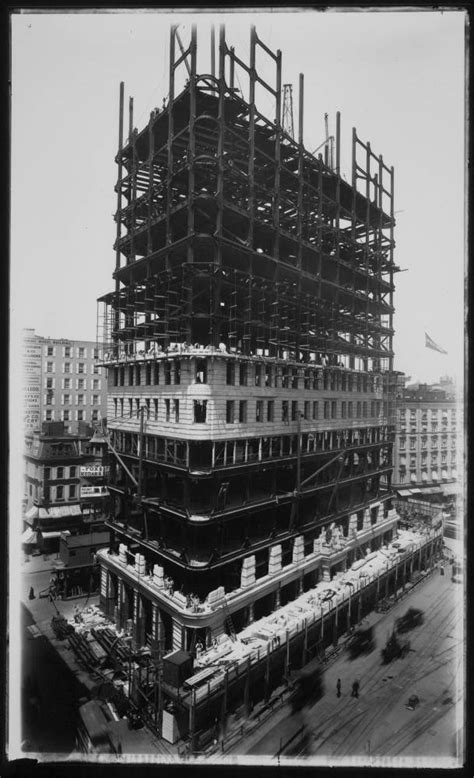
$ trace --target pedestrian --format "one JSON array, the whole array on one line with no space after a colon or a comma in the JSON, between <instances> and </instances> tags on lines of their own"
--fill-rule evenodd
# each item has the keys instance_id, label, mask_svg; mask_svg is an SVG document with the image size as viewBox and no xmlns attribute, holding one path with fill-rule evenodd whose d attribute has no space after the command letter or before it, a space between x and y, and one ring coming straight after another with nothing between
<instances>
[{"instance_id":1,"label":"pedestrian","mask_svg":"<svg viewBox=\"0 0 474 778\"><path fill-rule=\"evenodd\" d=\"M35 599L35 595L33 587L31 585L30 589L28 599L31 600Z\"/></svg>"},{"instance_id":2,"label":"pedestrian","mask_svg":"<svg viewBox=\"0 0 474 778\"><path fill-rule=\"evenodd\" d=\"M341 681L339 677L337 680L336 688L337 690L337 697L339 698L341 695Z\"/></svg>"},{"instance_id":3,"label":"pedestrian","mask_svg":"<svg viewBox=\"0 0 474 778\"><path fill-rule=\"evenodd\" d=\"M354 681L352 685L352 689L351 696L358 698L359 696L359 683L356 679L356 681Z\"/></svg>"}]
</instances>

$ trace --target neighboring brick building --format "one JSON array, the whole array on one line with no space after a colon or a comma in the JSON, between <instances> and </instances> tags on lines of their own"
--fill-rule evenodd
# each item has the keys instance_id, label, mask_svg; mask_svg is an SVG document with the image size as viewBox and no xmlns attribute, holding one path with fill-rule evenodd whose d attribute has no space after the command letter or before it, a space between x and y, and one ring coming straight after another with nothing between
<instances>
[{"instance_id":1,"label":"neighboring brick building","mask_svg":"<svg viewBox=\"0 0 474 778\"><path fill-rule=\"evenodd\" d=\"M35 334L34 329L24 330L23 349L25 430L40 429L41 422L64 421L66 432L77 432L79 422L95 423L106 416L107 382L97 362L97 348L94 342L47 338Z\"/></svg>"},{"instance_id":2,"label":"neighboring brick building","mask_svg":"<svg viewBox=\"0 0 474 778\"><path fill-rule=\"evenodd\" d=\"M90 472L104 471L101 449L90 444L92 428L81 421L76 435L67 433L63 422L44 422L41 432L37 431L28 433L25 439L24 520L35 531L41 531L41 540L54 540L57 547L60 532L64 530L80 531L91 517L97 520L97 508L91 510L90 497L87 491L96 487L83 485L91 482L82 469L87 465ZM101 491L97 498L103 503L107 495L100 486ZM82 493L86 488L86 496Z\"/></svg>"},{"instance_id":3,"label":"neighboring brick building","mask_svg":"<svg viewBox=\"0 0 474 778\"><path fill-rule=\"evenodd\" d=\"M405 498L415 495L419 498L439 495L440 501L460 494L459 472L462 468L462 406L458 403L451 384L444 379L441 385L418 384L411 387L399 387L396 405L396 434L394 452L394 464L393 483L400 496Z\"/></svg>"}]
</instances>

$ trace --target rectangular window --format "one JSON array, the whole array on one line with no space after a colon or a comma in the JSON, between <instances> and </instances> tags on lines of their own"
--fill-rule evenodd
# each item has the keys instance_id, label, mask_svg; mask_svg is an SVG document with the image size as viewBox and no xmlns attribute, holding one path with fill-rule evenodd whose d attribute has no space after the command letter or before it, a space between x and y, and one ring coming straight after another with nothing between
<instances>
[{"instance_id":1,"label":"rectangular window","mask_svg":"<svg viewBox=\"0 0 474 778\"><path fill-rule=\"evenodd\" d=\"M157 421L158 419L158 399L155 398L154 401L154 420Z\"/></svg>"},{"instance_id":2,"label":"rectangular window","mask_svg":"<svg viewBox=\"0 0 474 778\"><path fill-rule=\"evenodd\" d=\"M48 346L47 349L47 356L53 356L54 354L53 346Z\"/></svg>"},{"instance_id":3,"label":"rectangular window","mask_svg":"<svg viewBox=\"0 0 474 778\"><path fill-rule=\"evenodd\" d=\"M93 409L92 411L91 418L92 421L98 421L98 411L97 409Z\"/></svg>"},{"instance_id":4,"label":"rectangular window","mask_svg":"<svg viewBox=\"0 0 474 778\"><path fill-rule=\"evenodd\" d=\"M180 383L181 367L181 363L179 360L175 360L174 363L174 383L177 385L181 384Z\"/></svg>"},{"instance_id":5,"label":"rectangular window","mask_svg":"<svg viewBox=\"0 0 474 778\"><path fill-rule=\"evenodd\" d=\"M63 421L70 421L71 417L70 416L70 411L69 409L65 409L63 412Z\"/></svg>"},{"instance_id":6,"label":"rectangular window","mask_svg":"<svg viewBox=\"0 0 474 778\"><path fill-rule=\"evenodd\" d=\"M289 377L288 368L284 366L282 373L282 379L281 384L282 388L288 388L289 386Z\"/></svg>"},{"instance_id":7,"label":"rectangular window","mask_svg":"<svg viewBox=\"0 0 474 778\"><path fill-rule=\"evenodd\" d=\"M227 360L226 371L226 381L227 385L234 385L235 383L235 363L229 360L228 362Z\"/></svg>"},{"instance_id":8,"label":"rectangular window","mask_svg":"<svg viewBox=\"0 0 474 778\"><path fill-rule=\"evenodd\" d=\"M65 363L64 364L64 373L66 373L66 374L71 372L71 364L67 362Z\"/></svg>"},{"instance_id":9,"label":"rectangular window","mask_svg":"<svg viewBox=\"0 0 474 778\"><path fill-rule=\"evenodd\" d=\"M404 437L400 437L399 441L400 443L400 449L403 450L405 449L406 442L406 438Z\"/></svg>"},{"instance_id":10,"label":"rectangular window","mask_svg":"<svg viewBox=\"0 0 474 778\"><path fill-rule=\"evenodd\" d=\"M310 402L308 401L304 401L304 408L303 415L305 420L309 420L310 416Z\"/></svg>"},{"instance_id":11,"label":"rectangular window","mask_svg":"<svg viewBox=\"0 0 474 778\"><path fill-rule=\"evenodd\" d=\"M99 357L99 350L96 346L93 350L93 357L94 359L98 359Z\"/></svg>"},{"instance_id":12,"label":"rectangular window","mask_svg":"<svg viewBox=\"0 0 474 778\"><path fill-rule=\"evenodd\" d=\"M64 499L64 489L62 485L56 487L56 498L58 501Z\"/></svg>"},{"instance_id":13,"label":"rectangular window","mask_svg":"<svg viewBox=\"0 0 474 778\"><path fill-rule=\"evenodd\" d=\"M310 371L306 368L304 371L304 389L310 389L311 385Z\"/></svg>"},{"instance_id":14,"label":"rectangular window","mask_svg":"<svg viewBox=\"0 0 474 778\"><path fill-rule=\"evenodd\" d=\"M329 419L330 404L329 401L324 401L324 419Z\"/></svg>"},{"instance_id":15,"label":"rectangular window","mask_svg":"<svg viewBox=\"0 0 474 778\"><path fill-rule=\"evenodd\" d=\"M262 383L262 365L260 364L256 364L255 367L255 386L261 387Z\"/></svg>"},{"instance_id":16,"label":"rectangular window","mask_svg":"<svg viewBox=\"0 0 474 778\"><path fill-rule=\"evenodd\" d=\"M52 410L46 410L45 413L45 420L48 421L52 421L53 419L53 414Z\"/></svg>"},{"instance_id":17,"label":"rectangular window","mask_svg":"<svg viewBox=\"0 0 474 778\"><path fill-rule=\"evenodd\" d=\"M353 401L348 401L348 418L352 418L353 416Z\"/></svg>"},{"instance_id":18,"label":"rectangular window","mask_svg":"<svg viewBox=\"0 0 474 778\"><path fill-rule=\"evenodd\" d=\"M92 384L93 391L94 390L99 390L100 388L100 380L98 379L93 379Z\"/></svg>"},{"instance_id":19,"label":"rectangular window","mask_svg":"<svg viewBox=\"0 0 474 778\"><path fill-rule=\"evenodd\" d=\"M114 416L117 417L118 411L118 399L116 398L115 397L113 401L114 403Z\"/></svg>"},{"instance_id":20,"label":"rectangular window","mask_svg":"<svg viewBox=\"0 0 474 778\"><path fill-rule=\"evenodd\" d=\"M256 403L256 422L260 423L263 422L264 409L264 405L263 400L257 400Z\"/></svg>"},{"instance_id":21,"label":"rectangular window","mask_svg":"<svg viewBox=\"0 0 474 778\"><path fill-rule=\"evenodd\" d=\"M170 386L171 382L171 366L170 362L164 362L164 370L165 384Z\"/></svg>"},{"instance_id":22,"label":"rectangular window","mask_svg":"<svg viewBox=\"0 0 474 778\"><path fill-rule=\"evenodd\" d=\"M77 420L79 421L83 421L84 419L84 411L82 410L78 410L77 413Z\"/></svg>"},{"instance_id":23,"label":"rectangular window","mask_svg":"<svg viewBox=\"0 0 474 778\"><path fill-rule=\"evenodd\" d=\"M357 418L361 418L361 411L362 403L359 401L357 401Z\"/></svg>"},{"instance_id":24,"label":"rectangular window","mask_svg":"<svg viewBox=\"0 0 474 778\"><path fill-rule=\"evenodd\" d=\"M81 378L82 379L77 379L77 388L80 390L84 390L85 383L85 379Z\"/></svg>"},{"instance_id":25,"label":"rectangular window","mask_svg":"<svg viewBox=\"0 0 474 778\"><path fill-rule=\"evenodd\" d=\"M47 364L46 371L50 373L53 372L53 362L47 362Z\"/></svg>"},{"instance_id":26,"label":"rectangular window","mask_svg":"<svg viewBox=\"0 0 474 778\"><path fill-rule=\"evenodd\" d=\"M233 400L229 400L227 401L226 402L226 423L231 424L235 423L234 422L234 402Z\"/></svg>"},{"instance_id":27,"label":"rectangular window","mask_svg":"<svg viewBox=\"0 0 474 778\"><path fill-rule=\"evenodd\" d=\"M136 415L138 416L140 412L140 398L135 398L135 403Z\"/></svg>"},{"instance_id":28,"label":"rectangular window","mask_svg":"<svg viewBox=\"0 0 474 778\"><path fill-rule=\"evenodd\" d=\"M68 394L64 394L63 397L63 404L65 405L69 405L70 403L70 395Z\"/></svg>"},{"instance_id":29,"label":"rectangular window","mask_svg":"<svg viewBox=\"0 0 474 778\"><path fill-rule=\"evenodd\" d=\"M410 448L411 450L415 449L416 445L416 438L412 437L410 439Z\"/></svg>"},{"instance_id":30,"label":"rectangular window","mask_svg":"<svg viewBox=\"0 0 474 778\"><path fill-rule=\"evenodd\" d=\"M93 369L93 373L95 374L99 374L100 370L99 366L95 365L94 365Z\"/></svg>"},{"instance_id":31,"label":"rectangular window","mask_svg":"<svg viewBox=\"0 0 474 778\"><path fill-rule=\"evenodd\" d=\"M342 418L346 418L346 403L347 402L343 401L341 403L341 416Z\"/></svg>"},{"instance_id":32,"label":"rectangular window","mask_svg":"<svg viewBox=\"0 0 474 778\"><path fill-rule=\"evenodd\" d=\"M166 422L169 422L170 420L170 399L166 398L165 401L165 416Z\"/></svg>"},{"instance_id":33,"label":"rectangular window","mask_svg":"<svg viewBox=\"0 0 474 778\"><path fill-rule=\"evenodd\" d=\"M49 467L45 467L44 470L44 478L45 480L49 480L51 477L51 468Z\"/></svg>"},{"instance_id":34,"label":"rectangular window","mask_svg":"<svg viewBox=\"0 0 474 778\"><path fill-rule=\"evenodd\" d=\"M64 389L70 389L70 378L65 378L64 381Z\"/></svg>"},{"instance_id":35,"label":"rectangular window","mask_svg":"<svg viewBox=\"0 0 474 778\"><path fill-rule=\"evenodd\" d=\"M365 400L363 403L363 417L366 418L367 418L367 403Z\"/></svg>"},{"instance_id":36,"label":"rectangular window","mask_svg":"<svg viewBox=\"0 0 474 778\"><path fill-rule=\"evenodd\" d=\"M62 479L64 476L64 468L62 467L58 467L57 470L57 479Z\"/></svg>"},{"instance_id":37,"label":"rectangular window","mask_svg":"<svg viewBox=\"0 0 474 778\"><path fill-rule=\"evenodd\" d=\"M78 350L78 357L82 359L85 355L85 351L84 347L79 347Z\"/></svg>"},{"instance_id":38,"label":"rectangular window","mask_svg":"<svg viewBox=\"0 0 474 778\"><path fill-rule=\"evenodd\" d=\"M136 386L140 386L141 382L141 365L137 364L136 366L135 364L135 384Z\"/></svg>"},{"instance_id":39,"label":"rectangular window","mask_svg":"<svg viewBox=\"0 0 474 778\"><path fill-rule=\"evenodd\" d=\"M248 380L248 364L246 363L240 363L239 370L239 381L240 385L242 385L247 386Z\"/></svg>"},{"instance_id":40,"label":"rectangular window","mask_svg":"<svg viewBox=\"0 0 474 778\"><path fill-rule=\"evenodd\" d=\"M194 400L194 423L206 423L207 413L207 400L199 401Z\"/></svg>"},{"instance_id":41,"label":"rectangular window","mask_svg":"<svg viewBox=\"0 0 474 778\"><path fill-rule=\"evenodd\" d=\"M265 368L265 386L268 387L272 387L272 383L273 375L272 366L270 365L266 365Z\"/></svg>"},{"instance_id":42,"label":"rectangular window","mask_svg":"<svg viewBox=\"0 0 474 778\"><path fill-rule=\"evenodd\" d=\"M317 419L318 417L318 403L317 401L313 401L312 405L313 409L312 413L313 419Z\"/></svg>"},{"instance_id":43,"label":"rectangular window","mask_svg":"<svg viewBox=\"0 0 474 778\"><path fill-rule=\"evenodd\" d=\"M291 417L292 421L293 421L297 420L298 416L298 401L292 401L291 404Z\"/></svg>"},{"instance_id":44,"label":"rectangular window","mask_svg":"<svg viewBox=\"0 0 474 778\"><path fill-rule=\"evenodd\" d=\"M120 415L123 419L124 413L124 398L120 398Z\"/></svg>"},{"instance_id":45,"label":"rectangular window","mask_svg":"<svg viewBox=\"0 0 474 778\"><path fill-rule=\"evenodd\" d=\"M283 399L282 404L282 421L284 422L288 422L289 420L289 401Z\"/></svg>"},{"instance_id":46,"label":"rectangular window","mask_svg":"<svg viewBox=\"0 0 474 778\"><path fill-rule=\"evenodd\" d=\"M298 370L299 369L296 368L292 369L292 373L291 388L294 389L298 389Z\"/></svg>"},{"instance_id":47,"label":"rectangular window","mask_svg":"<svg viewBox=\"0 0 474 778\"><path fill-rule=\"evenodd\" d=\"M150 418L150 412L151 402L150 398L146 398L145 401L146 415L146 419L149 420Z\"/></svg>"},{"instance_id":48,"label":"rectangular window","mask_svg":"<svg viewBox=\"0 0 474 778\"><path fill-rule=\"evenodd\" d=\"M132 417L133 415L133 400L132 398L128 398L129 406L129 416Z\"/></svg>"},{"instance_id":49,"label":"rectangular window","mask_svg":"<svg viewBox=\"0 0 474 778\"><path fill-rule=\"evenodd\" d=\"M47 380L46 378L46 388L51 389L53 388L53 380L52 378L48 378Z\"/></svg>"},{"instance_id":50,"label":"rectangular window","mask_svg":"<svg viewBox=\"0 0 474 778\"><path fill-rule=\"evenodd\" d=\"M196 359L196 383L207 384L207 359Z\"/></svg>"},{"instance_id":51,"label":"rectangular window","mask_svg":"<svg viewBox=\"0 0 474 778\"><path fill-rule=\"evenodd\" d=\"M84 363L78 363L78 373L81 374L85 372L84 367L85 367Z\"/></svg>"},{"instance_id":52,"label":"rectangular window","mask_svg":"<svg viewBox=\"0 0 474 778\"><path fill-rule=\"evenodd\" d=\"M76 496L76 485L73 484L69 486L69 499L74 499Z\"/></svg>"},{"instance_id":53,"label":"rectangular window","mask_svg":"<svg viewBox=\"0 0 474 778\"><path fill-rule=\"evenodd\" d=\"M274 420L274 400L269 400L267 403L267 421L269 422L273 422Z\"/></svg>"},{"instance_id":54,"label":"rectangular window","mask_svg":"<svg viewBox=\"0 0 474 778\"><path fill-rule=\"evenodd\" d=\"M69 359L71 356L71 349L69 346L65 346L67 347L64 347L64 357Z\"/></svg>"},{"instance_id":55,"label":"rectangular window","mask_svg":"<svg viewBox=\"0 0 474 778\"><path fill-rule=\"evenodd\" d=\"M331 418L334 419L336 418L337 414L337 403L336 401L332 401L331 404Z\"/></svg>"},{"instance_id":56,"label":"rectangular window","mask_svg":"<svg viewBox=\"0 0 474 778\"><path fill-rule=\"evenodd\" d=\"M92 404L94 405L98 405L99 403L99 396L96 394L95 393L92 397Z\"/></svg>"},{"instance_id":57,"label":"rectangular window","mask_svg":"<svg viewBox=\"0 0 474 778\"><path fill-rule=\"evenodd\" d=\"M178 423L179 423L179 399L174 399L174 412L175 422Z\"/></svg>"},{"instance_id":58,"label":"rectangular window","mask_svg":"<svg viewBox=\"0 0 474 778\"><path fill-rule=\"evenodd\" d=\"M79 405L83 405L84 403L84 396L83 394L79 394L78 396L77 394L77 404Z\"/></svg>"},{"instance_id":59,"label":"rectangular window","mask_svg":"<svg viewBox=\"0 0 474 778\"><path fill-rule=\"evenodd\" d=\"M239 423L246 423L247 421L247 401L243 400L242 400L240 401L239 402Z\"/></svg>"}]
</instances>

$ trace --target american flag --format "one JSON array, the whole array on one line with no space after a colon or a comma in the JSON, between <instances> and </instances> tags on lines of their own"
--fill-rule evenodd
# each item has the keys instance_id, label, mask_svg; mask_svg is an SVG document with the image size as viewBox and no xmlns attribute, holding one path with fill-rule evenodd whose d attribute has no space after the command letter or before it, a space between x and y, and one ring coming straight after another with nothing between
<instances>
[{"instance_id":1,"label":"american flag","mask_svg":"<svg viewBox=\"0 0 474 778\"><path fill-rule=\"evenodd\" d=\"M441 347L425 332L425 345L426 347L436 351L443 354L447 354L448 352Z\"/></svg>"}]
</instances>

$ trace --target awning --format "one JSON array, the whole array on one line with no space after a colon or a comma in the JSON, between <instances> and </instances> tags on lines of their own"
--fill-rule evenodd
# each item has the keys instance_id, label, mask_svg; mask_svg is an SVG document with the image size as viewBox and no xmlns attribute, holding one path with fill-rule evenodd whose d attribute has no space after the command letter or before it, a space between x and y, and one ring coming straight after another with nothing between
<instances>
[{"instance_id":1,"label":"awning","mask_svg":"<svg viewBox=\"0 0 474 778\"><path fill-rule=\"evenodd\" d=\"M399 489L398 491L397 489L397 494L401 497L407 497L411 495L412 493L412 491L408 489Z\"/></svg>"},{"instance_id":2,"label":"awning","mask_svg":"<svg viewBox=\"0 0 474 778\"><path fill-rule=\"evenodd\" d=\"M29 509L26 513L24 519L29 523L31 523L31 521L39 516L39 509L37 506L33 506L29 508Z\"/></svg>"},{"instance_id":3,"label":"awning","mask_svg":"<svg viewBox=\"0 0 474 778\"><path fill-rule=\"evenodd\" d=\"M36 518L40 520L45 519L53 519L74 516L82 516L81 506L76 504L72 505L57 506L49 508L38 507L34 506L35 514L31 516L31 519ZM32 509L29 510L25 517L28 521L28 515Z\"/></svg>"},{"instance_id":4,"label":"awning","mask_svg":"<svg viewBox=\"0 0 474 778\"><path fill-rule=\"evenodd\" d=\"M442 488L442 492L447 496L452 495L461 495L462 491L461 486L457 481L456 483L444 484Z\"/></svg>"},{"instance_id":5,"label":"awning","mask_svg":"<svg viewBox=\"0 0 474 778\"><path fill-rule=\"evenodd\" d=\"M24 544L35 544L37 541L37 533L32 530L31 528L28 528L22 533L21 538L21 542Z\"/></svg>"},{"instance_id":6,"label":"awning","mask_svg":"<svg viewBox=\"0 0 474 778\"><path fill-rule=\"evenodd\" d=\"M441 487L437 486L432 486L430 487L422 487L419 491L419 492L423 497L423 495L432 494L441 494L443 490Z\"/></svg>"},{"instance_id":7,"label":"awning","mask_svg":"<svg viewBox=\"0 0 474 778\"><path fill-rule=\"evenodd\" d=\"M61 536L61 532L59 531L42 531L40 530L41 537L43 540L48 539L56 538Z\"/></svg>"}]
</instances>

